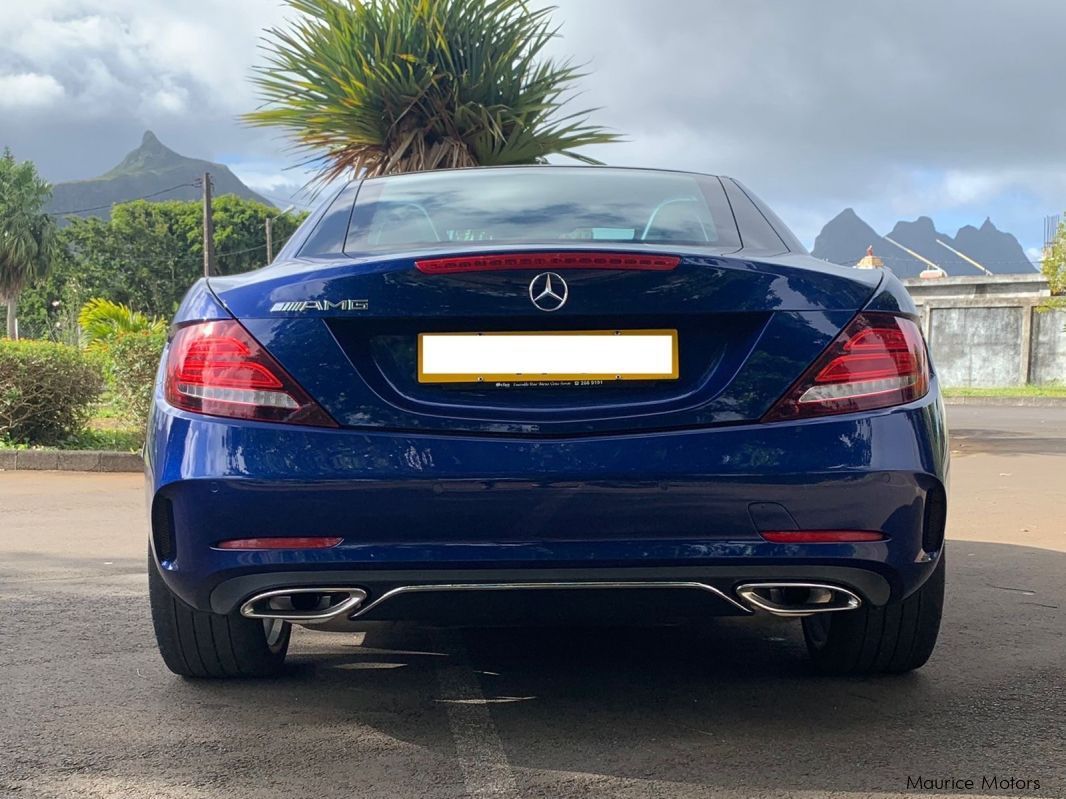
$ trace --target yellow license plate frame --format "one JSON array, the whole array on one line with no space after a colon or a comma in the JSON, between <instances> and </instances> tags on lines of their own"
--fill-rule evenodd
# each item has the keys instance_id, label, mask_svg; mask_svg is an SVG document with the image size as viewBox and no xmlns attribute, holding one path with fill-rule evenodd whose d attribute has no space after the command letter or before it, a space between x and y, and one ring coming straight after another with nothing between
<instances>
[{"instance_id":1,"label":"yellow license plate frame","mask_svg":"<svg viewBox=\"0 0 1066 799\"><path fill-rule=\"evenodd\" d=\"M418 382L423 384L444 383L489 383L493 382L520 383L543 381L552 382L605 381L660 381L677 380L679 376L679 358L678 331L674 329L610 329L604 330L472 332L448 333L419 333L418 338ZM425 371L424 357L425 339L429 337L531 337L539 338L563 336L596 336L611 337L648 336L671 337L671 372L563 372L559 373L487 372L439 372L429 373Z\"/></svg>"}]
</instances>

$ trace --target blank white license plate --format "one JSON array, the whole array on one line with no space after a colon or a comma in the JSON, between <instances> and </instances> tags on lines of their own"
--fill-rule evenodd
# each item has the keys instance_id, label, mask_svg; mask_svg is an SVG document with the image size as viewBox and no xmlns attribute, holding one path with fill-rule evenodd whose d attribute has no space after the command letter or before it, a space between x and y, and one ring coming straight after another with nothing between
<instances>
[{"instance_id":1,"label":"blank white license plate","mask_svg":"<svg viewBox=\"0 0 1066 799\"><path fill-rule=\"evenodd\" d=\"M474 382L496 382L613 380L672 380L678 378L677 330L611 330L607 331L486 333L424 333L419 335L418 352L418 380L424 383Z\"/></svg>"}]
</instances>

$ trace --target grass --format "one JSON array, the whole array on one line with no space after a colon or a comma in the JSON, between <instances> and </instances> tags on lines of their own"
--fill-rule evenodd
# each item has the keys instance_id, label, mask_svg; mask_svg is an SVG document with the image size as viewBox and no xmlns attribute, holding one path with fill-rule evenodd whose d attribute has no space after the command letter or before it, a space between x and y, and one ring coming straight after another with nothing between
<instances>
[{"instance_id":1,"label":"grass","mask_svg":"<svg viewBox=\"0 0 1066 799\"><path fill-rule=\"evenodd\" d=\"M12 444L0 438L0 449L93 450L136 452L140 450L144 442L144 431L142 427L131 424L123 418L113 398L106 393L98 404L86 429L72 436L57 446L49 447L31 446L23 444Z\"/></svg>"},{"instance_id":2,"label":"grass","mask_svg":"<svg viewBox=\"0 0 1066 799\"><path fill-rule=\"evenodd\" d=\"M949 398L961 397L1038 398L1066 398L1066 385L1060 384L1050 384L1048 385L1030 385L1006 387L986 388L973 387L965 388L944 388L944 395Z\"/></svg>"},{"instance_id":3,"label":"grass","mask_svg":"<svg viewBox=\"0 0 1066 799\"><path fill-rule=\"evenodd\" d=\"M0 438L0 449L68 450L97 450L131 452L139 452L144 442L143 430L128 428L105 430L95 429L91 427L72 436L57 446L46 447L12 443Z\"/></svg>"},{"instance_id":4,"label":"grass","mask_svg":"<svg viewBox=\"0 0 1066 799\"><path fill-rule=\"evenodd\" d=\"M58 449L77 450L101 450L131 452L138 452L144 444L144 433L140 428L95 429L91 427L69 439Z\"/></svg>"}]
</instances>

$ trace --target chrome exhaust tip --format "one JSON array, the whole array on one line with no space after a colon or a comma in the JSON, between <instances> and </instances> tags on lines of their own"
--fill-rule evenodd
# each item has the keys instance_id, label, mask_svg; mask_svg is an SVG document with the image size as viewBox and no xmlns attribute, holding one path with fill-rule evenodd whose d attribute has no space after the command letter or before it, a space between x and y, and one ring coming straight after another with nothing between
<instances>
[{"instance_id":1,"label":"chrome exhaust tip","mask_svg":"<svg viewBox=\"0 0 1066 799\"><path fill-rule=\"evenodd\" d=\"M821 613L855 610L862 605L862 599L851 590L833 584L788 581L784 582L763 582L742 584L736 588L736 594L749 608L783 617L803 617Z\"/></svg>"},{"instance_id":2,"label":"chrome exhaust tip","mask_svg":"<svg viewBox=\"0 0 1066 799\"><path fill-rule=\"evenodd\" d=\"M260 593L245 601L240 608L240 614L245 618L289 621L304 624L325 623L355 612L368 596L364 589L353 587L301 587L297 588L278 589Z\"/></svg>"}]
</instances>

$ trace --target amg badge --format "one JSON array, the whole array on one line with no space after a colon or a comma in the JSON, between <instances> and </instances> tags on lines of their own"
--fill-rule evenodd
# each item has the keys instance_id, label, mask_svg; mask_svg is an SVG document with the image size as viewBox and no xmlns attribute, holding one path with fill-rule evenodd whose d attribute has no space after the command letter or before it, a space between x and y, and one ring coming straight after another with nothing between
<instances>
[{"instance_id":1,"label":"amg badge","mask_svg":"<svg viewBox=\"0 0 1066 799\"><path fill-rule=\"evenodd\" d=\"M319 300L293 301L274 303L270 309L270 313L284 313L314 311L328 311L332 310L349 311L368 311L368 300L362 299L344 299L339 301Z\"/></svg>"}]
</instances>

